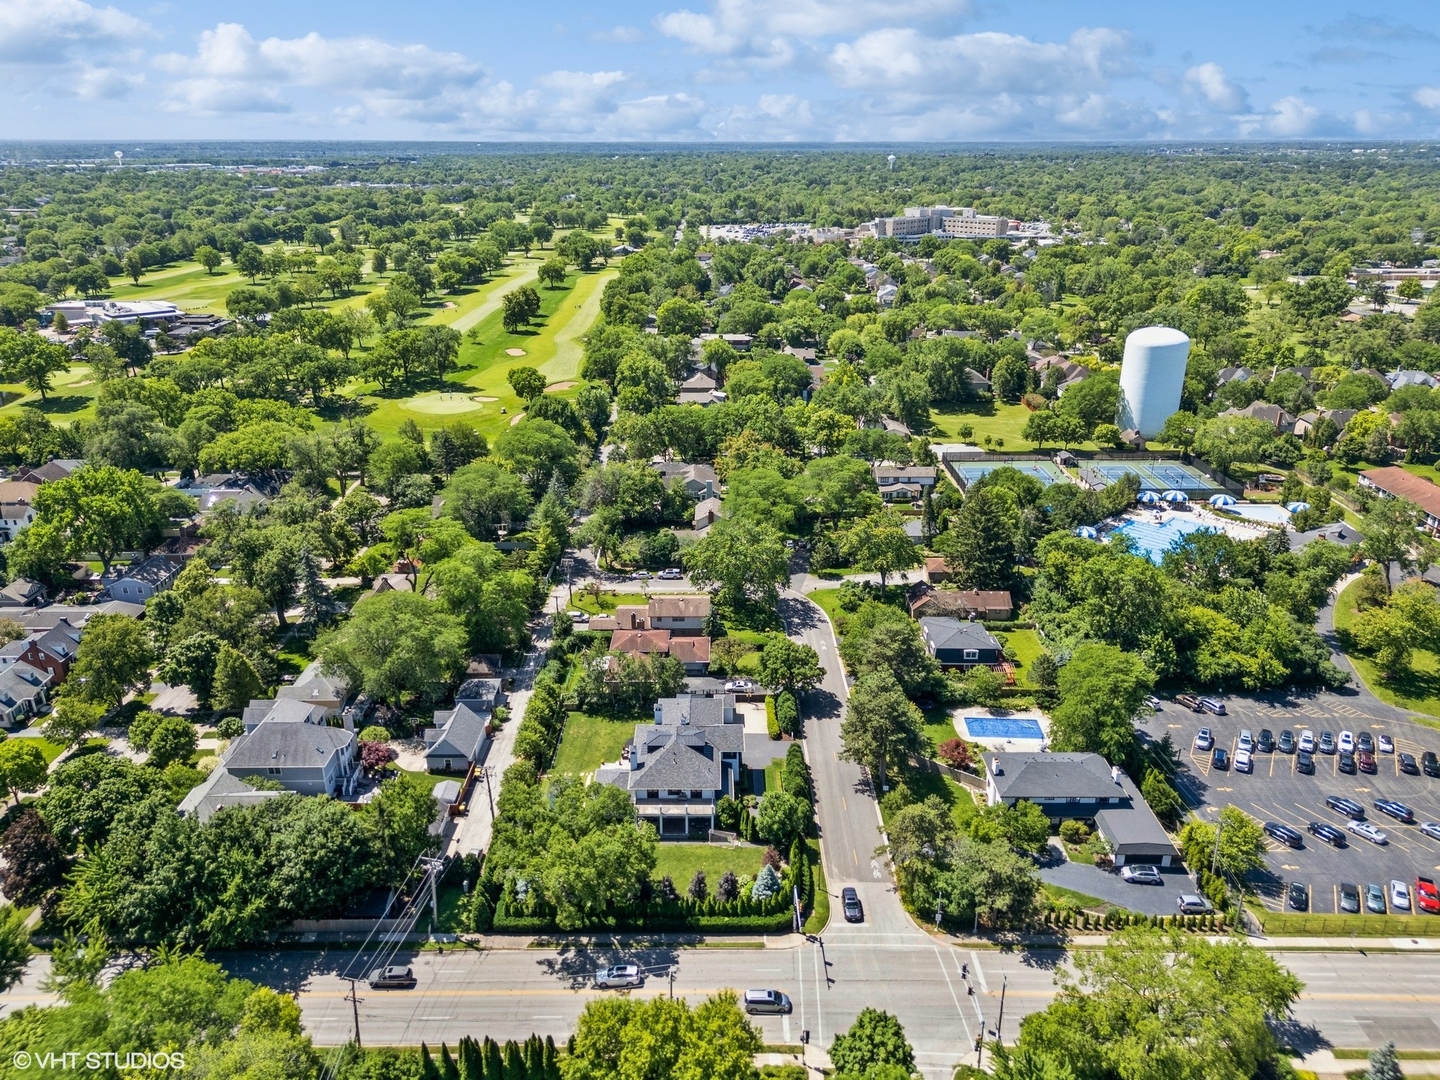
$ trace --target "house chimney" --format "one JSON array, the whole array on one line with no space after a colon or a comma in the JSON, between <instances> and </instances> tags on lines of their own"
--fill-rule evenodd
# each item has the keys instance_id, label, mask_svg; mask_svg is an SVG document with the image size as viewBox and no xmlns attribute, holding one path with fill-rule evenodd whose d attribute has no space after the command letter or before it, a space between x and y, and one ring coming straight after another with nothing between
<instances>
[{"instance_id":1,"label":"house chimney","mask_svg":"<svg viewBox=\"0 0 1440 1080\"><path fill-rule=\"evenodd\" d=\"M1121 786L1122 769L1118 766L1112 766L1111 773L1112 780L1117 786Z\"/></svg>"},{"instance_id":2,"label":"house chimney","mask_svg":"<svg viewBox=\"0 0 1440 1080\"><path fill-rule=\"evenodd\" d=\"M1003 770L1001 769L1000 760L997 756L992 759L992 775L1003 775Z\"/></svg>"}]
</instances>

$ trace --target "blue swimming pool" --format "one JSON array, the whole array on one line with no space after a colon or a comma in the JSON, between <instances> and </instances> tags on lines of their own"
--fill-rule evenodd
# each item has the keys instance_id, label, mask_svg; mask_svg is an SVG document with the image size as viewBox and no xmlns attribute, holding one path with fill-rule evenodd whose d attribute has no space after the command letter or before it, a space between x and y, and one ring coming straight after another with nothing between
<instances>
[{"instance_id":1,"label":"blue swimming pool","mask_svg":"<svg viewBox=\"0 0 1440 1080\"><path fill-rule=\"evenodd\" d=\"M1134 543L1136 552L1146 556L1154 563L1159 564L1165 552L1178 540L1191 533L1201 531L1218 531L1214 527L1181 517L1170 517L1159 523L1136 519L1129 519L1112 531L1129 536Z\"/></svg>"},{"instance_id":2,"label":"blue swimming pool","mask_svg":"<svg viewBox=\"0 0 1440 1080\"><path fill-rule=\"evenodd\" d=\"M1026 739L1041 740L1045 737L1037 720L1026 718L976 717L964 717L964 723L968 734L973 738L1004 739Z\"/></svg>"}]
</instances>

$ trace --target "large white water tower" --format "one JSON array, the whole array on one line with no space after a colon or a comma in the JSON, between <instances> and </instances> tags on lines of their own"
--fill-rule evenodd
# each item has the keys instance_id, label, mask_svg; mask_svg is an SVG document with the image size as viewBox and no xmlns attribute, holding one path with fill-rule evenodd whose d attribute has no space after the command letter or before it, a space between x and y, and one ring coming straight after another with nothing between
<instances>
[{"instance_id":1,"label":"large white water tower","mask_svg":"<svg viewBox=\"0 0 1440 1080\"><path fill-rule=\"evenodd\" d=\"M1147 439L1157 435L1168 418L1179 409L1191 340L1181 331L1166 326L1152 326L1139 329L1128 335L1124 349L1120 380L1121 397L1118 424L1122 430L1135 429Z\"/></svg>"}]
</instances>

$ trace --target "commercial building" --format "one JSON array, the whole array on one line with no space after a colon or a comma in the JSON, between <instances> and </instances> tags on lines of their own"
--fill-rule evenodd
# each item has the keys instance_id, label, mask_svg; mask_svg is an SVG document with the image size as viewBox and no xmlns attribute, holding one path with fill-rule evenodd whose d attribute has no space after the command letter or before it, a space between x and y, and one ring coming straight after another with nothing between
<instances>
[{"instance_id":1,"label":"commercial building","mask_svg":"<svg viewBox=\"0 0 1440 1080\"><path fill-rule=\"evenodd\" d=\"M974 238L989 238L1002 237L1021 224L1005 217L978 214L970 207L957 208L941 205L930 207L906 207L902 216L879 218L871 225L876 236L900 239L917 239L922 236L936 234L951 237Z\"/></svg>"},{"instance_id":2,"label":"commercial building","mask_svg":"<svg viewBox=\"0 0 1440 1080\"><path fill-rule=\"evenodd\" d=\"M1180 331L1165 326L1150 326L1133 331L1126 339L1120 378L1121 395L1118 424L1122 430L1133 429L1146 439L1157 436L1168 418L1179 409L1190 345L1190 339Z\"/></svg>"}]
</instances>

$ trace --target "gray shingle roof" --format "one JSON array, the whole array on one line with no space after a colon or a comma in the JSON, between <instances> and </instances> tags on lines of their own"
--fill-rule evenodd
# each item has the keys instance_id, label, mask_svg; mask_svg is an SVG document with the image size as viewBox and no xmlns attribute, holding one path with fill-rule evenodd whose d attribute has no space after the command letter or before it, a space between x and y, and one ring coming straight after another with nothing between
<instances>
[{"instance_id":1,"label":"gray shingle roof","mask_svg":"<svg viewBox=\"0 0 1440 1080\"><path fill-rule=\"evenodd\" d=\"M466 703L461 703L451 710L436 711L434 718L437 726L425 732L427 757L457 757L474 761L486 737L485 729L490 714L475 711Z\"/></svg>"},{"instance_id":2,"label":"gray shingle roof","mask_svg":"<svg viewBox=\"0 0 1440 1080\"><path fill-rule=\"evenodd\" d=\"M256 789L245 783L243 779L233 776L223 768L216 768L206 780L192 789L182 800L177 808L180 816L195 816L203 824L221 809L232 806L251 805L282 795L281 791Z\"/></svg>"},{"instance_id":3,"label":"gray shingle roof","mask_svg":"<svg viewBox=\"0 0 1440 1080\"><path fill-rule=\"evenodd\" d=\"M323 725L267 721L233 743L224 763L225 768L321 767L334 756L352 753L354 734L345 730Z\"/></svg>"},{"instance_id":4,"label":"gray shingle roof","mask_svg":"<svg viewBox=\"0 0 1440 1080\"><path fill-rule=\"evenodd\" d=\"M927 617L919 620L924 639L937 649L989 649L998 650L1002 648L998 640L979 623L967 620L963 621L949 617Z\"/></svg>"},{"instance_id":5,"label":"gray shingle roof","mask_svg":"<svg viewBox=\"0 0 1440 1080\"><path fill-rule=\"evenodd\" d=\"M632 792L649 789L672 790L719 790L722 785L722 769L719 754L711 744L706 731L676 732L672 729L666 742L656 751L643 753L639 765L628 774L628 785Z\"/></svg>"},{"instance_id":6,"label":"gray shingle roof","mask_svg":"<svg viewBox=\"0 0 1440 1080\"><path fill-rule=\"evenodd\" d=\"M1042 753L985 753L984 762L1001 800L1047 798L1075 798L1085 800L1121 797L1124 793L1112 780L1110 767L1101 755L1086 753ZM996 774L991 765L998 758L1001 770Z\"/></svg>"}]
</instances>

